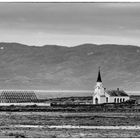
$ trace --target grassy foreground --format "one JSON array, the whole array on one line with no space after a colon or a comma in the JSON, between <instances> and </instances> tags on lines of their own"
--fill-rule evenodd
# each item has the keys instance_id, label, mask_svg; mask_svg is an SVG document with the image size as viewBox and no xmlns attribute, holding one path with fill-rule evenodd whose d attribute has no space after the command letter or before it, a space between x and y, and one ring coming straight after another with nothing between
<instances>
[{"instance_id":1,"label":"grassy foreground","mask_svg":"<svg viewBox=\"0 0 140 140\"><path fill-rule=\"evenodd\" d=\"M50 112L1 112L0 115L0 137L140 137L140 133L139 130L100 130L92 129L88 130L82 129L60 129L40 128L15 128L14 125L66 125L78 125L89 126L87 125L94 126L129 126L140 125L140 113L70 113ZM12 127L8 127L12 125L14 126Z\"/></svg>"}]
</instances>

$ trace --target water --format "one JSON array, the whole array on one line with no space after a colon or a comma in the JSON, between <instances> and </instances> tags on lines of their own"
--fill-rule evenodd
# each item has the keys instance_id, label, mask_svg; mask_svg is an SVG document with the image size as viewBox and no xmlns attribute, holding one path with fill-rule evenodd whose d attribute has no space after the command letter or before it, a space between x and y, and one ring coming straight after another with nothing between
<instances>
[{"instance_id":1,"label":"water","mask_svg":"<svg viewBox=\"0 0 140 140\"><path fill-rule=\"evenodd\" d=\"M137 125L133 126L81 126L67 125L45 125L47 126L41 125L12 125L8 127L21 128L50 128L65 129L117 129L121 130L119 129L128 130L140 130L140 126L135 126Z\"/></svg>"}]
</instances>

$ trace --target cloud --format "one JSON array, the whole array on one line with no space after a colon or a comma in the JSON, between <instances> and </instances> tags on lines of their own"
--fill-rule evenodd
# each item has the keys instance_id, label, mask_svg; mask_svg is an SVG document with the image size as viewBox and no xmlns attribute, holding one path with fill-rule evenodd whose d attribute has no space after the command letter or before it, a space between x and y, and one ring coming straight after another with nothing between
<instances>
[{"instance_id":1,"label":"cloud","mask_svg":"<svg viewBox=\"0 0 140 140\"><path fill-rule=\"evenodd\" d=\"M140 35L136 31L140 30L140 22L139 18L140 12L140 3L0 3L0 26L1 34L0 32L1 41L8 42L6 41L21 42L27 44L37 45L41 45L48 42L51 44L57 44L61 43L61 45L74 44L75 40L77 40L77 45L81 40L81 35L85 42L91 43L93 42L89 42L89 35L91 37L99 36L102 40L102 36L106 36L108 39L110 36L116 37L116 44L119 37L122 41L122 36L125 36L125 38L128 38L128 43L130 40L136 44L140 44L136 40ZM68 39L65 40L65 35L73 38L68 43ZM74 37L79 35L79 37L75 39ZM106 43L103 38L102 43ZM94 42L100 42L98 40ZM34 39L38 38L37 41ZM59 38L64 38L63 40ZM127 42L122 42L127 44ZM35 40L34 42L31 40Z\"/></svg>"}]
</instances>

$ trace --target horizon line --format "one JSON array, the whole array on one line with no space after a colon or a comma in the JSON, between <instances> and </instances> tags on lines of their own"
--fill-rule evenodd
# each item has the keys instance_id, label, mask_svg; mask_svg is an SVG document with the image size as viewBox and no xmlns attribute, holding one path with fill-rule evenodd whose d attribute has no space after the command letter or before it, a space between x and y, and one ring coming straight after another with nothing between
<instances>
[{"instance_id":1,"label":"horizon line","mask_svg":"<svg viewBox=\"0 0 140 140\"><path fill-rule=\"evenodd\" d=\"M131 46L140 47L140 45L128 44L124 44L110 43L93 43L87 42L89 43L86 42L84 43L71 46L69 45L53 44L49 44L39 45L31 45L26 43L14 42L9 42L1 41L0 43L16 44L24 45L32 47L38 47L51 46L56 46L67 47L68 48L75 47L83 45L98 45L96 46L105 45L118 45L127 46Z\"/></svg>"},{"instance_id":2,"label":"horizon line","mask_svg":"<svg viewBox=\"0 0 140 140\"><path fill-rule=\"evenodd\" d=\"M1 89L0 91L39 91L44 92L42 91L47 92L45 91L50 92L93 92L94 90L95 89L91 90L44 90L30 89ZM134 93L135 92L136 93L140 93L140 90L133 91L127 90L124 91L131 93L129 92ZM111 89L110 88L110 90L111 90Z\"/></svg>"}]
</instances>

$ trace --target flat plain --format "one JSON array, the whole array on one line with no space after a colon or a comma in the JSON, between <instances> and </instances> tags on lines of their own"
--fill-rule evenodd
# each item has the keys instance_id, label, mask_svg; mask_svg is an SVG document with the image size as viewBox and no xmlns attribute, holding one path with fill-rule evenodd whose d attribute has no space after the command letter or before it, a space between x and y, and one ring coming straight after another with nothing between
<instances>
[{"instance_id":1,"label":"flat plain","mask_svg":"<svg viewBox=\"0 0 140 140\"><path fill-rule=\"evenodd\" d=\"M78 126L140 126L140 113L136 112L130 113L113 113L109 112L101 113L103 112L93 113L75 113L55 112L1 112L0 115L0 137L32 137L37 138L44 137L53 138L58 137L62 138L83 137L97 137L140 137L140 131L131 129L133 130L109 129L94 129L72 128L68 129L64 128L54 128L44 127L47 126L63 126L67 125ZM21 126L29 126L27 127L19 127ZM33 126L38 126L36 127L31 127Z\"/></svg>"}]
</instances>

